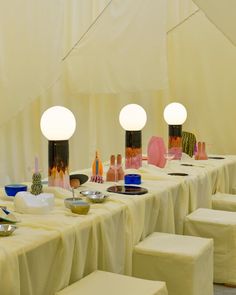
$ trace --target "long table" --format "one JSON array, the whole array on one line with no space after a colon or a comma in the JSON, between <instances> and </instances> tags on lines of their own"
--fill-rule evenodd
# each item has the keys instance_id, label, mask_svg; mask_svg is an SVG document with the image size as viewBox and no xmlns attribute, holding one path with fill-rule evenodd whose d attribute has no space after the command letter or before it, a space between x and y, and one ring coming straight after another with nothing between
<instances>
[{"instance_id":1,"label":"long table","mask_svg":"<svg viewBox=\"0 0 236 295\"><path fill-rule=\"evenodd\" d=\"M197 161L187 158L181 161L172 161L169 166L163 169L145 163L139 170L127 170L126 173L140 173L142 177L142 186L148 189L148 193L140 196L131 196L109 193L109 197L105 203L99 204L92 204L89 213L84 216L71 213L64 205L64 198L71 197L71 192L59 188L45 187L44 192L54 192L56 202L55 209L48 215L36 215L13 213L22 221L17 224L18 228L12 236L0 238L0 295L50 295L79 279L96 269L100 269L125 274L132 274L132 249L138 242L154 231L158 231L182 234L185 216L199 207L211 208L211 195L217 191L231 193L236 185L236 156L224 156L225 159L211 159L203 161ZM117 183L106 182L102 184L87 182L76 191L77 196L81 190L95 189L105 193L107 188ZM9 210L14 210L13 202L0 199L0 205L7 205ZM179 172L188 174L188 176L169 176L168 172ZM3 198L4 192L2 188L0 194ZM181 164L186 164L194 166L185 166Z\"/></svg>"}]
</instances>

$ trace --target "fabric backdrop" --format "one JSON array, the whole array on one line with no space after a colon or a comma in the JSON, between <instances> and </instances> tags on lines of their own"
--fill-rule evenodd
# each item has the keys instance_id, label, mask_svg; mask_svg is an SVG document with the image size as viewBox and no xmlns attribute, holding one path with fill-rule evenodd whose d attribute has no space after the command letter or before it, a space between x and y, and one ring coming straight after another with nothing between
<instances>
[{"instance_id":1,"label":"fabric backdrop","mask_svg":"<svg viewBox=\"0 0 236 295\"><path fill-rule=\"evenodd\" d=\"M215 26L235 45L236 45L236 39L235 18L235 9L236 5L234 0L226 0L228 1L222 0L194 0L194 1L201 9Z\"/></svg>"},{"instance_id":2,"label":"fabric backdrop","mask_svg":"<svg viewBox=\"0 0 236 295\"><path fill-rule=\"evenodd\" d=\"M144 1L74 0L47 1L35 0L33 4L30 0L14 1L0 3L0 105L0 183L30 180L32 172L35 154L39 156L43 176L47 177L47 140L42 136L39 126L40 118L44 110L53 105L64 105L74 112L77 122L77 129L70 141L70 171L90 167L96 150L99 150L102 160L108 160L111 154L124 153L124 132L118 123L119 110L128 103L137 103L143 106L147 112L148 120L143 130L143 149L145 153L149 138L153 135L167 137L167 128L162 115L165 105L173 100L184 103L188 111L188 118L182 129L194 132L199 140L206 140L208 152L232 154L236 152L236 141L233 133L235 98L235 48L231 42L216 26L211 23L203 12L191 0L154 0Z\"/></svg>"}]
</instances>

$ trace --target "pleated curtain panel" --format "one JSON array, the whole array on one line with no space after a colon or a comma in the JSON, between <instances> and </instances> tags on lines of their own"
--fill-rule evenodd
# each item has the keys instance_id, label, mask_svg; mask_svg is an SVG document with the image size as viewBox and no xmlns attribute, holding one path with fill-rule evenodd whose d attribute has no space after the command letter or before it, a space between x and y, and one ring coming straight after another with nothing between
<instances>
[{"instance_id":1,"label":"pleated curtain panel","mask_svg":"<svg viewBox=\"0 0 236 295\"><path fill-rule=\"evenodd\" d=\"M148 120L143 132L143 147L144 153L149 139L154 135L167 138L167 127L163 118L163 110L166 104L173 101L178 101L184 104L188 111L188 119L185 124L184 129L194 133L198 139L206 141L208 151L219 153L236 153L233 125L236 85L234 81L236 65L236 52L231 33L222 33L221 26L211 23L216 18L204 11L202 1L178 0L130 0L126 1L118 0L50 0L20 1L14 0L9 2L3 1L0 4L0 172L2 185L8 181L25 181L31 179L35 154L39 156L41 173L47 177L47 141L41 134L39 123L42 114L48 107L61 104L74 112L77 122L77 129L70 141L70 169L75 170L90 167L95 151L99 149L102 161L108 160L111 153L124 153L124 132L120 127L118 118L121 108L128 103L138 103L146 110ZM236 5L231 1L231 12Z\"/></svg>"}]
</instances>

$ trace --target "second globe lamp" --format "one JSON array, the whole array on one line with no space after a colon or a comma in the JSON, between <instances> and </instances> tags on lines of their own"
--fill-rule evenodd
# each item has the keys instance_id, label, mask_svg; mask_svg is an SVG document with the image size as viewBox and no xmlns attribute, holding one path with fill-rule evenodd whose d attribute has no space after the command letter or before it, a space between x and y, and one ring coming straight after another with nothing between
<instances>
[{"instance_id":1,"label":"second globe lamp","mask_svg":"<svg viewBox=\"0 0 236 295\"><path fill-rule=\"evenodd\" d=\"M142 136L141 131L145 125L147 120L147 116L145 111L140 105L136 104L128 104L121 109L119 116L119 121L122 127L126 131L125 138L125 165L126 169L131 168L137 169L142 166Z\"/></svg>"}]
</instances>

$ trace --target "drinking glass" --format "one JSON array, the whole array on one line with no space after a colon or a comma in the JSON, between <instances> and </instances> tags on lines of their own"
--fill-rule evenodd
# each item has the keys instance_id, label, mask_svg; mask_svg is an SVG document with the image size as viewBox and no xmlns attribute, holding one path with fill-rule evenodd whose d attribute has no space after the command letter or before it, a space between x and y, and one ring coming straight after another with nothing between
<instances>
[{"instance_id":1,"label":"drinking glass","mask_svg":"<svg viewBox=\"0 0 236 295\"><path fill-rule=\"evenodd\" d=\"M168 150L165 154L164 152L164 158L166 159L166 163L165 168L168 168L170 166L170 162L173 158L174 160L175 155L172 151Z\"/></svg>"}]
</instances>

